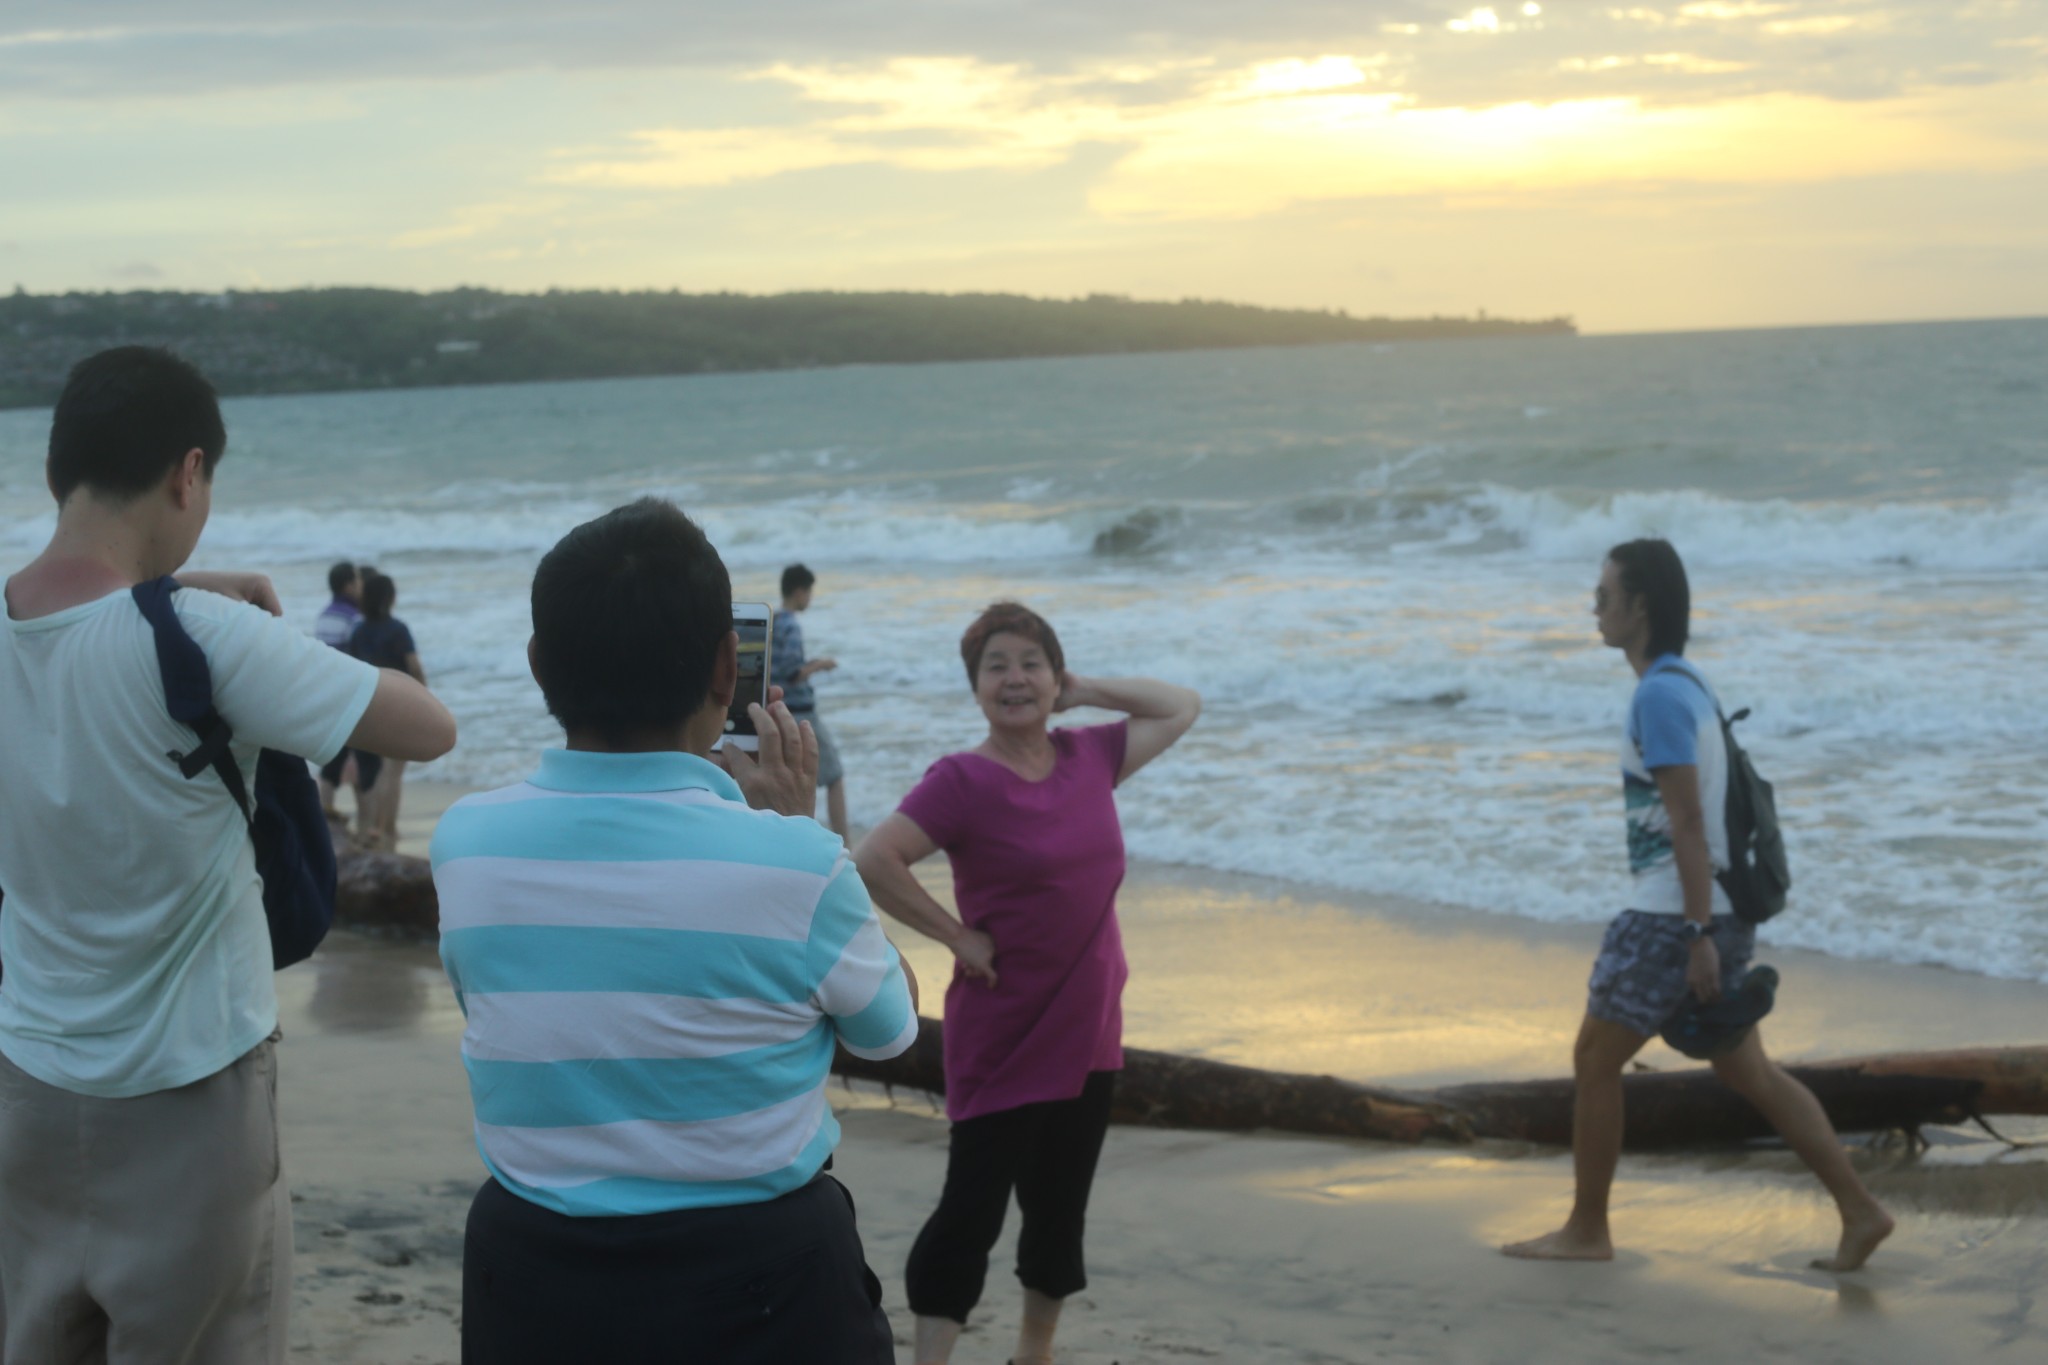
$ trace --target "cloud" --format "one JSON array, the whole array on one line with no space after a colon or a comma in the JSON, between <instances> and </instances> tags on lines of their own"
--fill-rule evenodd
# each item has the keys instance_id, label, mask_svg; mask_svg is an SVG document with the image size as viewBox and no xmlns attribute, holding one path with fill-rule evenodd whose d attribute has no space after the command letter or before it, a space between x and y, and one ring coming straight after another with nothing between
<instances>
[{"instance_id":1,"label":"cloud","mask_svg":"<svg viewBox=\"0 0 2048 1365\"><path fill-rule=\"evenodd\" d=\"M556 0L359 0L351 4L17 0L0 9L0 181L8 185L4 220L37 287L98 285L110 261L163 262L178 284L367 281L423 286L942 287L1217 294L1317 304L1400 307L1507 305L1652 321L1661 299L1630 250L1690 252L1667 286L1672 317L1698 318L1700 263L1732 241L1747 202L1795 203L1806 189L1840 183L1940 184L1943 175L2037 185L2048 161L2048 50L2037 0L1279 0L1252 8L1236 0L1035 0L1029 7L945 0L800 0L774 6L598 0L570 12ZM1831 242L1909 244L1916 223L1830 209ZM2047 239L2033 214L1999 226L2023 257ZM1597 246L1572 246L1572 214L1603 216ZM1539 225L1548 256L1508 244L1519 223ZM1432 239L1431 215L1461 224L1457 251ZM1516 259L1543 277L1511 290L1499 272ZM1464 297L1468 272L1494 271L1484 297ZM1352 240L1383 242L1381 255L1351 259ZM1867 202L1911 206L1906 190ZM1627 291L1600 282L1630 270Z\"/></svg>"},{"instance_id":2,"label":"cloud","mask_svg":"<svg viewBox=\"0 0 2048 1365\"><path fill-rule=\"evenodd\" d=\"M870 67L778 65L756 76L793 92L811 117L783 124L728 128L652 128L635 131L622 147L569 149L558 156L548 178L559 184L628 190L705 188L851 166L882 166L923 173L1028 172L1059 165L1082 147L1123 149L1095 178L1088 201L1095 212L1117 219L1241 219L1320 199L1617 182L1758 183L1949 169L1995 170L2038 163L2039 147L1984 126L1968 96L1940 86L1872 108L1805 94L1748 95L1695 104L1655 103L1617 91L1577 98L1453 108L1430 104L1399 88L1405 69L1387 53L1319 54L1238 68L1212 68L1178 100L1131 107L1100 98L1098 81L957 59L899 59ZM1686 51L1592 58L1579 75L1740 75L1745 64ZM2039 87L2026 107L2042 122L2048 87Z\"/></svg>"},{"instance_id":3,"label":"cloud","mask_svg":"<svg viewBox=\"0 0 2048 1365\"><path fill-rule=\"evenodd\" d=\"M776 62L866 61L902 55L959 56L1056 68L1126 56L1153 58L1245 44L1294 47L1316 35L1372 32L1382 20L1424 12L1422 0L1270 0L1254 18L1232 0L1141 0L1128 6L1106 6L1084 0L1038 0L1031 6L965 5L946 0L808 0L760 6L639 0L593 0L570 11L552 0L452 0L428 9L386 0L357 0L339 18L333 7L294 0L263 4L192 0L171 10L134 0L94 4L92 25L80 25L75 4L17 0L0 17L0 89L18 96L92 97L385 79L455 80L533 70L732 69Z\"/></svg>"},{"instance_id":4,"label":"cloud","mask_svg":"<svg viewBox=\"0 0 2048 1365\"><path fill-rule=\"evenodd\" d=\"M469 242L505 233L508 229L532 229L569 208L569 201L559 195L536 195L501 201L464 204L448 211L441 223L407 227L389 237L388 246L396 251L416 251Z\"/></svg>"},{"instance_id":5,"label":"cloud","mask_svg":"<svg viewBox=\"0 0 2048 1365\"><path fill-rule=\"evenodd\" d=\"M73 0L15 0L0 17L0 104L27 99L203 98L222 91L400 80L442 84L526 73L580 74L611 71L741 72L779 65L875 67L896 59L937 59L1026 68L1048 79L1130 67L1150 73L1142 80L1107 81L1100 93L1117 103L1177 98L1192 67L1316 61L1320 54L1388 53L1409 94L1422 103L1464 106L1575 99L1614 93L1615 71L1629 71L1625 92L1654 102L1781 92L1851 98L1918 88L1944 67L1997 67L1996 54L2040 39L2040 5L2024 0L1653 0L1605 5L1514 0L1270 0L1253 8L1231 0L1036 0L1029 6L966 5L953 0L802 0L750 6L703 0L594 0L571 11L550 0L453 0L428 8L386 0L359 0L341 11L304 0L186 0L174 9L141 0L100 0L84 24ZM1696 60L1662 67L1643 58L1673 51Z\"/></svg>"},{"instance_id":6,"label":"cloud","mask_svg":"<svg viewBox=\"0 0 2048 1365\"><path fill-rule=\"evenodd\" d=\"M755 74L755 79L783 86L813 113L806 123L772 126L651 129L634 132L624 153L566 153L548 178L561 184L680 188L721 185L832 166L875 164L931 172L995 169L1029 171L1056 165L1084 145L1133 139L1169 111L1203 97L1203 86L1165 104L1126 104L1108 94L1119 81L1152 85L1159 73L1129 67L1116 74L1092 69L1066 78L1043 79L1020 67L953 58L898 58L872 67L780 64ZM1334 80L1337 67L1322 66L1315 79ZM1247 94L1273 93L1247 86Z\"/></svg>"},{"instance_id":7,"label":"cloud","mask_svg":"<svg viewBox=\"0 0 2048 1365\"><path fill-rule=\"evenodd\" d=\"M111 278L133 282L152 282L164 280L167 274L156 265L147 261L137 261L111 268L107 273Z\"/></svg>"}]
</instances>

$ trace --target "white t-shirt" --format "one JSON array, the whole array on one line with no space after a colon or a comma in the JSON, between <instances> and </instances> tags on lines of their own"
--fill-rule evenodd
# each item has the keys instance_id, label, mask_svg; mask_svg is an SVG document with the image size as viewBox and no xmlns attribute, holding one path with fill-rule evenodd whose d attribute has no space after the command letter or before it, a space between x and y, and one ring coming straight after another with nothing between
<instances>
[{"instance_id":1,"label":"white t-shirt","mask_svg":"<svg viewBox=\"0 0 2048 1365\"><path fill-rule=\"evenodd\" d=\"M167 753L192 749L196 736L167 712L152 630L126 591L32 620L0 620L0 960L0 1054L47 1084L82 1094L122 1098L182 1086L219 1071L268 1036L277 1024L270 946L251 843L243 815L214 770L185 780ZM258 748L275 748L324 762L335 754L366 712L378 671L250 605L202 591L182 590L173 598L182 625L209 658L215 707L235 732L233 751L252 793Z\"/></svg>"},{"instance_id":2,"label":"white t-shirt","mask_svg":"<svg viewBox=\"0 0 2048 1365\"><path fill-rule=\"evenodd\" d=\"M1621 757L1631 879L1628 908L1677 915L1684 911L1683 890L1671 841L1669 817L1655 780L1655 770L1669 766L1696 766L1709 857L1715 870L1729 867L1729 844L1725 815L1728 774L1725 747L1715 699L1698 670L1675 654L1655 659L1637 685L1623 730ZM1712 886L1712 914L1723 917L1733 912L1727 894L1716 879Z\"/></svg>"}]
</instances>

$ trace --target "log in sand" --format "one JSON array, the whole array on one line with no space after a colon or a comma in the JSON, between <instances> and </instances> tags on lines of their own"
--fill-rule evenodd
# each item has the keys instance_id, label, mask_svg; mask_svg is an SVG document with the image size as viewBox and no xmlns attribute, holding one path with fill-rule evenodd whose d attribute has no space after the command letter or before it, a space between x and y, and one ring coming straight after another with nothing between
<instances>
[{"instance_id":1,"label":"log in sand","mask_svg":"<svg viewBox=\"0 0 2048 1365\"><path fill-rule=\"evenodd\" d=\"M1163 1052L1125 1048L1125 1068L1118 1078L1111 1121L1157 1127L1232 1130L1268 1129L1321 1135L1362 1137L1409 1143L1432 1139L1466 1142L1474 1136L1464 1116L1424 1095L1400 1094L1329 1077L1280 1073ZM944 1092L942 1025L921 1016L918 1039L908 1051L885 1062L868 1061L839 1050L832 1069L842 1075L940 1094Z\"/></svg>"},{"instance_id":2,"label":"log in sand","mask_svg":"<svg viewBox=\"0 0 2048 1365\"><path fill-rule=\"evenodd\" d=\"M1282 1131L1406 1142L1492 1138L1569 1146L1573 1084L1569 1079L1466 1085L1426 1091L1389 1091L1331 1077L1276 1072L1127 1047L1113 1117L1117 1122L1176 1128ZM2048 1046L1869 1057L1786 1068L1812 1088L1840 1132L1868 1132L1956 1124L1994 1114L2048 1115ZM1715 1145L1769 1136L1772 1129L1749 1104L1717 1081L1707 1068L1664 1073L1640 1071L1625 1076L1628 1149L1637 1151ZM833 1068L844 1075L943 1094L942 1029L938 1021L921 1018L918 1042L901 1057L877 1063L839 1053Z\"/></svg>"},{"instance_id":3,"label":"log in sand","mask_svg":"<svg viewBox=\"0 0 2048 1365\"><path fill-rule=\"evenodd\" d=\"M1390 1091L1326 1076L1283 1073L1128 1047L1113 1115L1118 1122L1162 1127L1229 1130L1265 1129L1402 1142L1496 1138L1564 1145L1570 1142L1572 1087L1570 1079L1464 1085L1432 1091ZM1865 1132L1959 1123L1987 1115L2048 1115L2048 1046L1877 1056L1789 1067L1819 1098L1840 1132ZM1766 1136L1771 1131L1754 1109L1715 1080L1708 1069L1628 1074L1626 1145L1633 1150L1712 1145ZM397 854L345 852L340 858L337 924L378 934L431 939L437 936L438 907L426 860ZM921 1018L918 1042L900 1057L876 1064L840 1051L833 1068L842 1075L943 1094L942 1026Z\"/></svg>"},{"instance_id":4,"label":"log in sand","mask_svg":"<svg viewBox=\"0 0 2048 1365\"><path fill-rule=\"evenodd\" d=\"M429 940L438 938L438 905L428 861L414 856L337 848L336 925L377 935Z\"/></svg>"}]
</instances>

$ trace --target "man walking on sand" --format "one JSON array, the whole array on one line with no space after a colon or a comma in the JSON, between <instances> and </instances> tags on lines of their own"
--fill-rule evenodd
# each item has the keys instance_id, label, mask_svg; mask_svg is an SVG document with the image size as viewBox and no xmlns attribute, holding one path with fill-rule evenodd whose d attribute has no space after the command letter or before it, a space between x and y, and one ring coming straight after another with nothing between
<instances>
[{"instance_id":1,"label":"man walking on sand","mask_svg":"<svg viewBox=\"0 0 2048 1365\"><path fill-rule=\"evenodd\" d=\"M821 752L817 780L827 799L827 825L845 842L849 837L842 761L834 738L817 713L814 691L810 681L814 675L837 669L836 659L825 657L806 660L802 630L797 616L811 605L816 575L800 562L786 567L781 577L782 607L774 613L771 658L771 682L784 688L784 701L799 720L811 723Z\"/></svg>"},{"instance_id":2,"label":"man walking on sand","mask_svg":"<svg viewBox=\"0 0 2048 1365\"><path fill-rule=\"evenodd\" d=\"M1621 650L1639 679L1624 729L1622 756L1632 886L1628 907L1610 924L1592 972L1587 1010L1574 1050L1574 1205L1562 1229L1501 1248L1506 1255L1528 1259L1612 1260L1608 1205L1625 1129L1622 1070L1679 1009L1689 992L1705 1003L1735 989L1754 949L1754 927L1738 918L1714 871L1730 864L1724 805L1730 772L1715 700L1700 672L1682 658L1689 634L1689 583L1675 548L1663 540L1638 540L1614 547L1602 568L1593 608L1604 645ZM1815 1096L1768 1058L1753 1025L1733 1048L1711 1060L1716 1076L1755 1106L1822 1182L1836 1203L1843 1226L1836 1255L1813 1262L1818 1269L1857 1270L1893 1230L1894 1220L1864 1187Z\"/></svg>"},{"instance_id":3,"label":"man walking on sand","mask_svg":"<svg viewBox=\"0 0 2048 1365\"><path fill-rule=\"evenodd\" d=\"M152 629L129 590L180 570L204 529L226 436L214 391L197 370L164 350L123 346L75 366L55 408L45 474L59 513L48 547L5 583L0 644L0 1080L0 1358L12 1363L97 1360L112 1365L237 1365L285 1360L290 1289L290 1204L279 1161L275 1090L276 1003L269 936L248 826L235 798L211 767L185 779L174 758L195 745L195 733L170 717ZM182 573L172 602L180 625L208 658L214 707L234 732L231 752L251 790L260 746L324 761L346 744L388 755L431 759L454 745L450 714L410 677L370 667L282 622L271 584L262 575Z\"/></svg>"}]
</instances>

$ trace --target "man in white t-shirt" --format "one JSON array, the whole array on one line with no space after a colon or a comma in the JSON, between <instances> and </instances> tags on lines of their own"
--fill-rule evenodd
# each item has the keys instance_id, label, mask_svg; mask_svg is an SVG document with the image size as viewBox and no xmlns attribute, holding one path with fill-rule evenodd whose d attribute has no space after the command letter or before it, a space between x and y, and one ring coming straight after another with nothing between
<instances>
[{"instance_id":1,"label":"man in white t-shirt","mask_svg":"<svg viewBox=\"0 0 2048 1365\"><path fill-rule=\"evenodd\" d=\"M216 1362L283 1361L290 1286L290 1199L279 1168L273 1047L278 1023L268 932L248 829L238 804L211 769L186 780L168 754L195 741L168 713L152 633L128 589L180 569L204 528L226 435L212 387L191 365L162 350L124 346L74 367L54 412L45 477L60 509L49 546L6 582L0 649L0 1147L0 1359ZM251 789L259 747L325 760L345 744L401 758L432 759L454 745L454 720L409 676L368 666L282 622L270 582L259 575L187 573L173 601L182 626L208 657L215 707L235 733L233 752Z\"/></svg>"},{"instance_id":2,"label":"man in white t-shirt","mask_svg":"<svg viewBox=\"0 0 2048 1365\"><path fill-rule=\"evenodd\" d=\"M1704 1004L1738 992L1754 946L1754 926L1739 919L1714 873L1730 863L1725 814L1728 766L1717 704L1704 677L1683 656L1689 636L1690 585L1676 550L1664 540L1641 539L1613 547L1602 569L1593 604L1602 642L1622 652L1639 679L1622 736L1622 772L1631 883L1626 908L1610 923L1591 974L1586 1011L1574 1050L1574 1207L1557 1232L1501 1248L1510 1257L1601 1262L1614 1257L1607 1206L1624 1136L1624 1068L1679 1012L1689 995ZM1857 1270L1893 1229L1893 1219L1863 1185L1814 1094L1767 1057L1757 1028L1750 1026L1710 1059L1717 1077L1751 1103L1816 1174L1835 1201L1843 1225L1835 1255L1813 1262L1818 1269Z\"/></svg>"}]
</instances>

